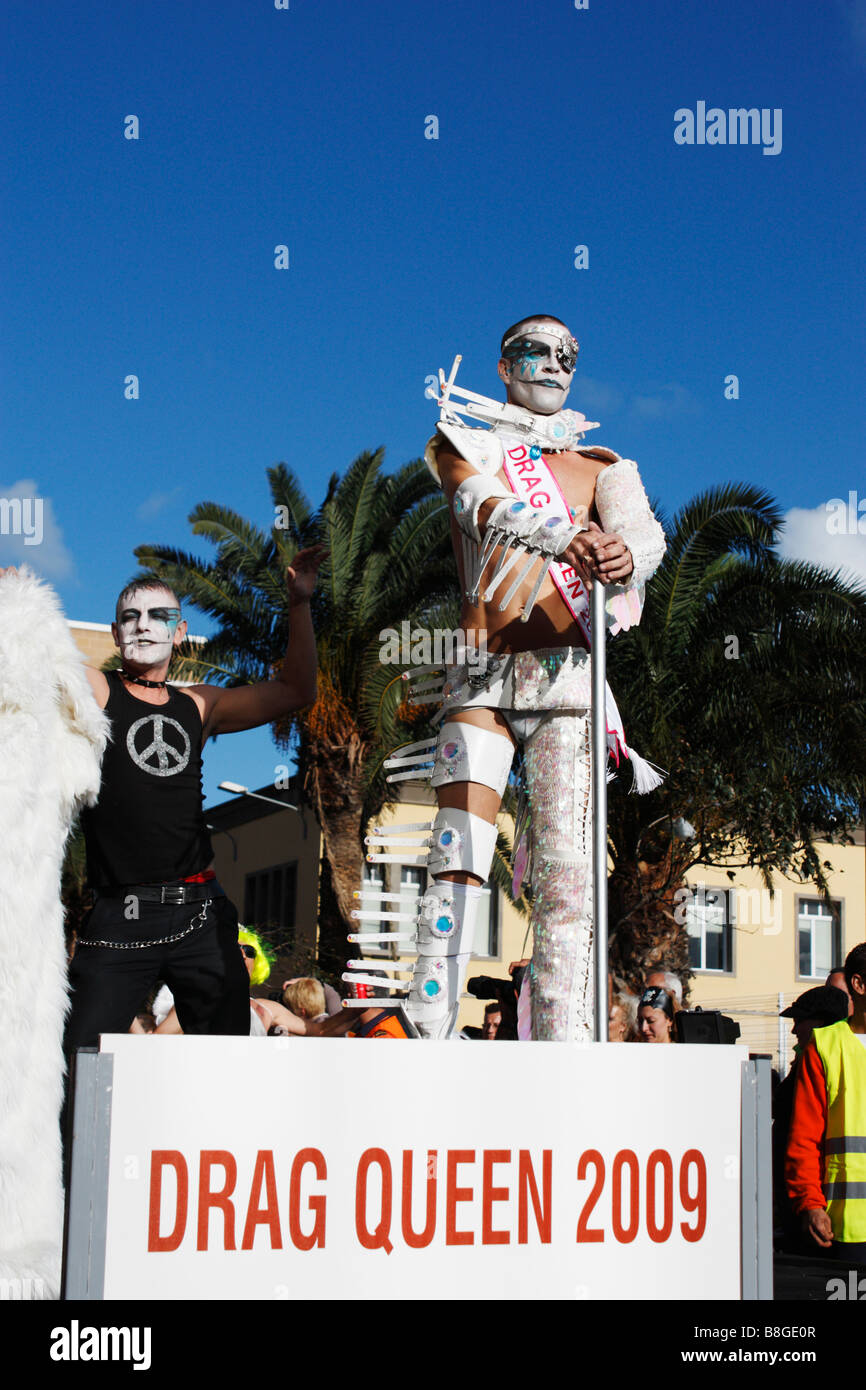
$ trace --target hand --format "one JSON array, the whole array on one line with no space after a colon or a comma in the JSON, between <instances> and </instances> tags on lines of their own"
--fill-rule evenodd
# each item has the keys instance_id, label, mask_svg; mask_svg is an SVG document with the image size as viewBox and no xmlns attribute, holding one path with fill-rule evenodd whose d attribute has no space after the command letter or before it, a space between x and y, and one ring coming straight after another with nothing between
<instances>
[{"instance_id":1,"label":"hand","mask_svg":"<svg viewBox=\"0 0 866 1390\"><path fill-rule=\"evenodd\" d=\"M314 590L319 567L329 553L327 547L322 543L299 551L295 556L291 566L287 568L286 577L289 594L293 604L309 601Z\"/></svg>"},{"instance_id":2,"label":"hand","mask_svg":"<svg viewBox=\"0 0 866 1390\"><path fill-rule=\"evenodd\" d=\"M633 571L633 561L629 550L622 538L616 534L605 533L595 522L591 521L587 530L578 533L563 554L558 557L560 563L570 564L581 576L588 587L596 576L603 585L624 583Z\"/></svg>"},{"instance_id":3,"label":"hand","mask_svg":"<svg viewBox=\"0 0 866 1390\"><path fill-rule=\"evenodd\" d=\"M829 1248L833 1241L833 1233L831 1220L829 1214L824 1208L805 1210L801 1215L801 1222L804 1233L808 1235L819 1245L824 1248Z\"/></svg>"}]
</instances>

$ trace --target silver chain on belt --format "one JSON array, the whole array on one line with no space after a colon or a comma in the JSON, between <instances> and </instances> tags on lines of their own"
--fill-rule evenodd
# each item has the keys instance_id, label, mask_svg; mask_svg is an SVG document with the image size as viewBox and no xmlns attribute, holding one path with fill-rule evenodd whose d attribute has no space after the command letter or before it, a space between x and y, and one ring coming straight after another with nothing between
<instances>
[{"instance_id":1,"label":"silver chain on belt","mask_svg":"<svg viewBox=\"0 0 866 1390\"><path fill-rule=\"evenodd\" d=\"M145 949L153 946L173 943L187 936L197 929L205 924L208 909L213 900L205 900L200 911L187 928L177 933L161 938L142 941L123 942L104 940L95 940L87 938L79 938L76 944L82 946L95 946L119 949Z\"/></svg>"}]
</instances>

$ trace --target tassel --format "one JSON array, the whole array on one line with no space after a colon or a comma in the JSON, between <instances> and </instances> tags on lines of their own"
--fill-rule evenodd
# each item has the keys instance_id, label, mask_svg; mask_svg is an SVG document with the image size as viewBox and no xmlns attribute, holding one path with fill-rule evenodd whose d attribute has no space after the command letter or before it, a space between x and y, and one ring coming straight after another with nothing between
<instances>
[{"instance_id":1,"label":"tassel","mask_svg":"<svg viewBox=\"0 0 866 1390\"><path fill-rule=\"evenodd\" d=\"M635 752L632 748L624 746L632 767L634 780L630 792L640 794L647 794L661 785L667 773L655 766Z\"/></svg>"}]
</instances>

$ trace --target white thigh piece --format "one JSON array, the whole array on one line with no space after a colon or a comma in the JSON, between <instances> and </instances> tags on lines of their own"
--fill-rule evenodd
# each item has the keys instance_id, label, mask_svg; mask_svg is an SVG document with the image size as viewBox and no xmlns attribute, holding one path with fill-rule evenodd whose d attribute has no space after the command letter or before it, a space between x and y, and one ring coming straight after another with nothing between
<instances>
[{"instance_id":1,"label":"white thigh piece","mask_svg":"<svg viewBox=\"0 0 866 1390\"><path fill-rule=\"evenodd\" d=\"M490 787L501 795L507 783L514 752L513 744L506 735L463 722L449 721L443 725L438 737L405 746L384 762L386 768L400 768L387 777L388 782L412 779L429 779L435 788L453 782L471 781Z\"/></svg>"}]
</instances>

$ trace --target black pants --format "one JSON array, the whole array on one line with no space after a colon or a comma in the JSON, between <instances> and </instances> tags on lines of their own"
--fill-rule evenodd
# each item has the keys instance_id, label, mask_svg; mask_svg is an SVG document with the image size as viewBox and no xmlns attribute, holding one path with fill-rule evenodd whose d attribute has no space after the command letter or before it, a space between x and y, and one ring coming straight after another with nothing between
<instances>
[{"instance_id":1,"label":"black pants","mask_svg":"<svg viewBox=\"0 0 866 1390\"><path fill-rule=\"evenodd\" d=\"M184 1033L248 1035L250 1025L249 978L238 943L238 918L235 908L224 895L211 899L202 924L175 943L128 949L77 944L69 971L71 1010L67 1019L64 1049L68 1056L78 1048L96 1046L100 1033L126 1032L156 981L163 980L173 992L180 1025ZM204 901L178 907L140 901L138 921L125 920L123 898L98 898L80 933L84 939L126 942L153 940L181 932L203 914Z\"/></svg>"}]
</instances>

